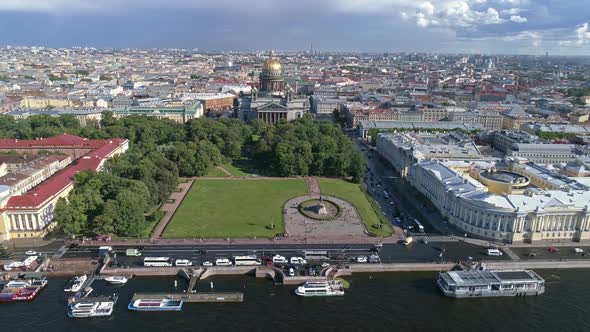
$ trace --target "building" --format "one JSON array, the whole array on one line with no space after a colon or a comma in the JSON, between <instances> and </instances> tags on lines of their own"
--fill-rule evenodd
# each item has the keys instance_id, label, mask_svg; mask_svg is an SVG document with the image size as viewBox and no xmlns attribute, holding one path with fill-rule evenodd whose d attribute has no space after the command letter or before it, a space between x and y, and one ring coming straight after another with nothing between
<instances>
[{"instance_id":1,"label":"building","mask_svg":"<svg viewBox=\"0 0 590 332\"><path fill-rule=\"evenodd\" d=\"M189 106L181 106L175 107L171 106L151 107L144 107L138 106L128 107L124 109L116 109L113 113L116 118L127 117L125 116L135 115L151 117L159 119L168 119L180 123L184 123L203 116L204 114L203 105L198 101Z\"/></svg>"},{"instance_id":2,"label":"building","mask_svg":"<svg viewBox=\"0 0 590 332\"><path fill-rule=\"evenodd\" d=\"M241 98L240 103L240 116L245 120L252 120L257 119L262 121L268 125L272 125L282 121L290 121L300 118L310 110L310 103L308 98L303 98L295 96L290 88L286 85L282 75L282 68L280 63L272 56L264 62L262 71L260 75L260 90L253 89L251 95Z\"/></svg>"},{"instance_id":3,"label":"building","mask_svg":"<svg viewBox=\"0 0 590 332\"><path fill-rule=\"evenodd\" d=\"M234 104L234 100L236 99L235 95L228 93L184 93L182 99L185 100L197 100L201 102L205 111L218 111L231 110Z\"/></svg>"},{"instance_id":4,"label":"building","mask_svg":"<svg viewBox=\"0 0 590 332\"><path fill-rule=\"evenodd\" d=\"M583 150L578 149L576 145L572 144L560 144L520 143L514 143L512 147L506 153L507 156L525 158L531 161L542 164L558 164L571 162L576 160L576 158L584 154Z\"/></svg>"},{"instance_id":5,"label":"building","mask_svg":"<svg viewBox=\"0 0 590 332\"><path fill-rule=\"evenodd\" d=\"M53 219L53 211L59 198L66 197L73 188L74 178L79 171L100 171L107 160L119 154L126 152L128 148L128 139L91 140L65 134L45 139L29 140L0 139L0 151L15 151L22 154L35 155L40 151L48 151L60 154L43 157L37 157L33 160L14 166L12 170L3 176L4 181L0 185L0 241L21 238L42 237L55 226Z\"/></svg>"},{"instance_id":6,"label":"building","mask_svg":"<svg viewBox=\"0 0 590 332\"><path fill-rule=\"evenodd\" d=\"M415 164L423 160L432 159L459 160L478 160L483 158L482 154L472 140L460 132L440 133L420 133L411 132L407 133L382 133L377 136L377 150L385 159L389 161L400 174L404 177L408 176L409 169Z\"/></svg>"},{"instance_id":7,"label":"building","mask_svg":"<svg viewBox=\"0 0 590 332\"><path fill-rule=\"evenodd\" d=\"M415 122L393 121L362 121L359 125L359 135L364 138L367 138L370 130L374 130L378 132L412 131L449 131L458 130L467 132L484 130L481 125L450 122Z\"/></svg>"},{"instance_id":8,"label":"building","mask_svg":"<svg viewBox=\"0 0 590 332\"><path fill-rule=\"evenodd\" d=\"M502 128L510 130L519 130L521 126L529 121L529 116L519 104L509 110L501 114L502 118Z\"/></svg>"},{"instance_id":9,"label":"building","mask_svg":"<svg viewBox=\"0 0 590 332\"><path fill-rule=\"evenodd\" d=\"M564 240L577 241L590 239L590 192L586 186L538 166L526 165L535 170L524 177L518 173L518 166L513 169L511 164L505 169L484 169L473 166L467 174L453 169L441 160L426 160L413 165L409 173L409 182L430 200L449 223L474 236L507 243ZM535 177L541 177L548 181L562 182L562 189L547 189L548 187L533 185ZM487 189L493 184L497 184L497 188L506 188L505 192L497 193Z\"/></svg>"},{"instance_id":10,"label":"building","mask_svg":"<svg viewBox=\"0 0 590 332\"><path fill-rule=\"evenodd\" d=\"M542 140L538 137L534 135L527 132L519 131L502 130L493 132L493 140L492 145L495 149L505 153L513 149L515 143L527 144L531 144L546 143L546 141Z\"/></svg>"},{"instance_id":11,"label":"building","mask_svg":"<svg viewBox=\"0 0 590 332\"><path fill-rule=\"evenodd\" d=\"M533 134L552 133L564 134L579 135L590 135L590 126L581 125L565 123L559 124L554 124L532 123L528 123L521 126L521 130L523 130Z\"/></svg>"},{"instance_id":12,"label":"building","mask_svg":"<svg viewBox=\"0 0 590 332\"><path fill-rule=\"evenodd\" d=\"M4 113L17 119L25 119L31 116L38 115L47 115L51 116L56 117L64 115L74 115L79 122L81 126L85 126L91 123L97 125L102 119L102 110L89 109L87 110L75 110L71 109L61 110L49 109L51 110L43 109L33 109L29 110L15 110L10 112Z\"/></svg>"},{"instance_id":13,"label":"building","mask_svg":"<svg viewBox=\"0 0 590 332\"><path fill-rule=\"evenodd\" d=\"M495 112L474 110L463 112L453 112L449 114L449 120L452 122L457 122L474 124L478 124L487 129L493 130L497 130L502 128L503 119L501 115Z\"/></svg>"},{"instance_id":14,"label":"building","mask_svg":"<svg viewBox=\"0 0 590 332\"><path fill-rule=\"evenodd\" d=\"M340 111L341 107L345 102L341 99L337 98L333 98L313 96L311 99L311 112L316 115L317 118L329 118L333 116L333 112L336 110Z\"/></svg>"}]
</instances>

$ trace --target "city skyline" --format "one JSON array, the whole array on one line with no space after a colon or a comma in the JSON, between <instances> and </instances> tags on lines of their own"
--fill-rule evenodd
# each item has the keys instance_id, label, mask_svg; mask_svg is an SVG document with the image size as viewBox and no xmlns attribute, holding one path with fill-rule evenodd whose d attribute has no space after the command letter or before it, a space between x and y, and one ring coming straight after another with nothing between
<instances>
[{"instance_id":1,"label":"city skyline","mask_svg":"<svg viewBox=\"0 0 590 332\"><path fill-rule=\"evenodd\" d=\"M586 55L590 50L589 18L584 16L584 1L570 1L567 5L544 0L458 0L424 1L387 0L339 1L278 1L268 0L245 4L239 1L229 0L218 1L152 0L139 2L134 0L118 1L102 1L98 4L88 1L55 0L6 1L0 4L0 27L5 33L0 36L0 44L22 46L122 48L180 48L216 51L240 51L269 49L292 50L309 50L312 43L316 50L326 51L377 52L424 52L517 54Z\"/></svg>"}]
</instances>

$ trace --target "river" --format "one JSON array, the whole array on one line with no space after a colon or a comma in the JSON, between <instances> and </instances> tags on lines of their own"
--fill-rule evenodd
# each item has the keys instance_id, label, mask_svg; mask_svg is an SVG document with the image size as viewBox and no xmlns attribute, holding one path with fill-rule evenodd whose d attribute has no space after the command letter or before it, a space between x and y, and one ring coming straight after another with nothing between
<instances>
[{"instance_id":1,"label":"river","mask_svg":"<svg viewBox=\"0 0 590 332\"><path fill-rule=\"evenodd\" d=\"M453 299L442 296L434 284L436 273L395 273L365 274L349 277L351 287L343 298L300 298L293 294L294 287L275 286L272 282L251 277L219 277L201 282L197 287L197 291L211 291L211 280L215 291L240 291L245 293L244 303L226 304L185 304L181 312L135 312L127 309L128 302L134 292L167 292L175 290L173 278L133 278L124 286L111 286L102 281L94 281L93 288L100 294L119 293L119 299L112 317L106 318L73 319L66 316L66 295L63 291L64 279L51 279L46 289L31 303L12 303L0 304L0 316L2 320L2 331L138 331L266 331L523 331L590 331L590 288L587 271L581 270L538 271L547 281L546 293L540 296L503 298ZM178 278L178 291L188 284Z\"/></svg>"}]
</instances>

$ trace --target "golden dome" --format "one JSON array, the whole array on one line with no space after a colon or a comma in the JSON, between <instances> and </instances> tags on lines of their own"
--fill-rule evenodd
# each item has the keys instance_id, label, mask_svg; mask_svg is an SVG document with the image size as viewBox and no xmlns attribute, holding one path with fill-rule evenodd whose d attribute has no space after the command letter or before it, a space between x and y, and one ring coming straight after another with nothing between
<instances>
[{"instance_id":1,"label":"golden dome","mask_svg":"<svg viewBox=\"0 0 590 332\"><path fill-rule=\"evenodd\" d=\"M270 58L266 60L263 65L263 70L276 71L281 71L282 67L279 61L273 58Z\"/></svg>"}]
</instances>

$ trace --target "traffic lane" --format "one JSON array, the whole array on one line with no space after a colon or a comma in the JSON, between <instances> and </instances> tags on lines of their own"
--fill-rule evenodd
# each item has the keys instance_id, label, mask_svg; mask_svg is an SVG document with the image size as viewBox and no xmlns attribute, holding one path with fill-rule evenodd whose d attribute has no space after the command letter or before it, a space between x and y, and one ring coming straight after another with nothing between
<instances>
[{"instance_id":1,"label":"traffic lane","mask_svg":"<svg viewBox=\"0 0 590 332\"><path fill-rule=\"evenodd\" d=\"M201 263L205 261L213 261L218 258L230 258L234 256L245 255L269 256L277 253L288 258L295 256L303 256L305 250L326 250L329 256L344 256L348 260L360 255L367 256L371 254L370 246L357 244L337 246L332 245L314 246L250 246L229 246L201 247L189 246L147 247L142 250L142 257L126 257L124 247L115 247L118 260L135 264L140 264L145 256L155 256L170 257L174 259L187 259ZM431 241L427 244L416 241L407 247L400 244L384 244L379 254L384 263L407 262L455 261L467 259L471 256L474 260L489 259L484 248L460 241L456 242L443 242ZM97 257L98 253L98 248L88 248L84 250L70 251L63 258ZM506 255L492 258L495 260L509 259Z\"/></svg>"},{"instance_id":2,"label":"traffic lane","mask_svg":"<svg viewBox=\"0 0 590 332\"><path fill-rule=\"evenodd\" d=\"M525 260L533 260L537 259L542 260L549 260L590 259L590 246L584 246L576 247L583 250L583 253L576 253L574 250L575 247L552 247L549 245L544 247L513 247L509 249L517 255L518 255L520 259ZM549 248L554 248L558 251L550 251Z\"/></svg>"}]
</instances>

